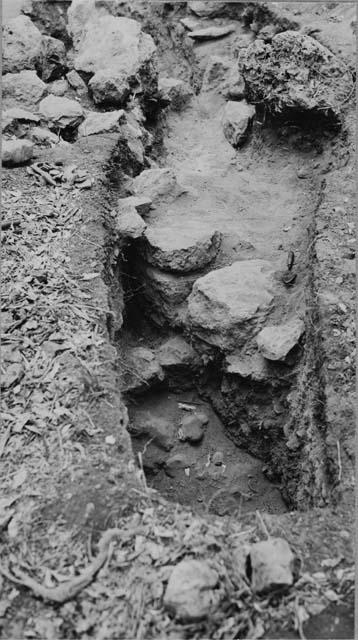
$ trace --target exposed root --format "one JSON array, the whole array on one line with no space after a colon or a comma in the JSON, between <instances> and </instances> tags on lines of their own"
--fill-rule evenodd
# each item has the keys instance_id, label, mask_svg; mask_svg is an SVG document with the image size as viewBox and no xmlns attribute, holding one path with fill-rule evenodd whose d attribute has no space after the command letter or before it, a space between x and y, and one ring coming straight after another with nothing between
<instances>
[{"instance_id":1,"label":"exposed root","mask_svg":"<svg viewBox=\"0 0 358 640\"><path fill-rule=\"evenodd\" d=\"M65 583L59 585L53 588L49 588L39 583L24 572L17 568L15 576L11 571L0 566L0 573L9 580L20 586L24 586L30 589L35 596L44 600L61 604L76 597L80 591L90 584L98 572L103 566L109 557L110 551L110 544L113 539L122 534L121 529L117 528L106 530L98 544L99 552L86 569L79 575Z\"/></svg>"}]
</instances>

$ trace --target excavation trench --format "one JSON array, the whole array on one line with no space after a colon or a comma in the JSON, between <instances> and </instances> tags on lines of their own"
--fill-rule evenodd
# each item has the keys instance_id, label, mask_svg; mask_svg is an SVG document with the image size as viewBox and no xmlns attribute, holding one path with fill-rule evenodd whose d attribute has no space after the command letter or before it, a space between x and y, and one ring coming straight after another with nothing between
<instances>
[{"instance_id":1,"label":"excavation trench","mask_svg":"<svg viewBox=\"0 0 358 640\"><path fill-rule=\"evenodd\" d=\"M123 301L114 303L123 307L124 324L116 339L121 365L121 390L129 411L129 429L137 462L142 466L149 485L169 499L222 515L259 509L274 513L328 504L333 475L326 460L324 403L321 397L320 328L313 277L315 216L322 192L321 178L314 175L335 132L329 123L315 114L311 120L294 113L273 122L258 110L248 141L237 151L223 135L221 116L225 101L218 84L197 86L197 78L202 76L211 56L227 55L230 48L230 37L195 46L191 69L172 34L160 47L170 54L160 59L160 73L192 82L197 91L180 111L168 109L151 119L152 134L158 143L150 161L150 170L165 168L172 177L152 196L152 204L143 215L150 233L163 237L170 246L176 235L211 233L212 242L192 265L164 264L148 250L148 240L123 240L116 272ZM190 297L197 281L234 264L246 269L248 264L269 264L274 282L274 296L263 316L227 344L217 328L214 338L212 328L190 322ZM263 326L284 325L293 319L303 320L305 329L285 358L267 361L258 351L257 336ZM121 183L120 196L139 195L136 167L132 173L134 183ZM235 36L248 35L245 26L239 22ZM110 174L115 177L118 158L114 157Z\"/></svg>"}]
</instances>

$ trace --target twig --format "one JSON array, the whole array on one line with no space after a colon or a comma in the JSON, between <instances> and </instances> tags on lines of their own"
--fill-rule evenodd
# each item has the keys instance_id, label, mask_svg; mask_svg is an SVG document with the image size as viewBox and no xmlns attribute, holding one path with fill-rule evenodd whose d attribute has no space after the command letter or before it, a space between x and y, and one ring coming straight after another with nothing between
<instances>
[{"instance_id":1,"label":"twig","mask_svg":"<svg viewBox=\"0 0 358 640\"><path fill-rule=\"evenodd\" d=\"M22 221L22 219L20 218L13 218L12 220L4 221L1 222L1 230L6 230L13 226L17 226L21 225Z\"/></svg>"},{"instance_id":2,"label":"twig","mask_svg":"<svg viewBox=\"0 0 358 640\"><path fill-rule=\"evenodd\" d=\"M1 458L3 454L7 443L11 433L11 425L9 425L4 434L0 442L0 458Z\"/></svg>"},{"instance_id":3,"label":"twig","mask_svg":"<svg viewBox=\"0 0 358 640\"><path fill-rule=\"evenodd\" d=\"M271 537L269 533L266 525L259 511L257 509L256 512L256 516L260 524L263 531L267 537L267 539L271 539L269 538Z\"/></svg>"},{"instance_id":4,"label":"twig","mask_svg":"<svg viewBox=\"0 0 358 640\"><path fill-rule=\"evenodd\" d=\"M51 185L56 187L58 186L54 179L53 178L35 164L31 166L31 168L34 172L39 174L40 176L44 178L45 181Z\"/></svg>"},{"instance_id":5,"label":"twig","mask_svg":"<svg viewBox=\"0 0 358 640\"><path fill-rule=\"evenodd\" d=\"M342 477L342 464L341 459L340 444L338 438L336 442L337 446L337 452L338 470L339 468L338 477L338 482L340 482Z\"/></svg>"},{"instance_id":6,"label":"twig","mask_svg":"<svg viewBox=\"0 0 358 640\"><path fill-rule=\"evenodd\" d=\"M122 535L123 532L118 528L106 530L98 544L99 553L85 570L78 576L53 588L49 588L39 583L22 571L17 568L16 575L0 566L0 574L16 584L26 587L33 591L34 595L44 600L59 603L61 604L77 596L79 592L91 583L95 576L105 563L108 558L110 543L115 537Z\"/></svg>"}]
</instances>

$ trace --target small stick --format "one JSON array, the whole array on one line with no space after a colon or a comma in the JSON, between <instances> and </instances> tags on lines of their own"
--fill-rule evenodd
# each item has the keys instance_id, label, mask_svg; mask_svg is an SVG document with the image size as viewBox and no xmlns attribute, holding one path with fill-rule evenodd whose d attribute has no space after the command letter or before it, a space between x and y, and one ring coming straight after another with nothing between
<instances>
[{"instance_id":1,"label":"small stick","mask_svg":"<svg viewBox=\"0 0 358 640\"><path fill-rule=\"evenodd\" d=\"M337 446L337 450L338 468L339 469L338 476L338 482L340 482L342 477L342 466L340 448L340 444L338 438L336 442Z\"/></svg>"},{"instance_id":2,"label":"small stick","mask_svg":"<svg viewBox=\"0 0 358 640\"><path fill-rule=\"evenodd\" d=\"M58 186L54 179L41 169L35 164L30 167L43 178L47 182L51 185L56 187Z\"/></svg>"},{"instance_id":3,"label":"small stick","mask_svg":"<svg viewBox=\"0 0 358 640\"><path fill-rule=\"evenodd\" d=\"M263 531L267 537L267 539L271 539L269 538L271 537L269 533L266 525L259 511L257 509L256 512L256 516L261 526Z\"/></svg>"},{"instance_id":4,"label":"small stick","mask_svg":"<svg viewBox=\"0 0 358 640\"><path fill-rule=\"evenodd\" d=\"M13 226L17 226L21 225L22 221L22 219L20 218L13 218L12 220L6 221L1 222L1 230L5 230L8 229Z\"/></svg>"}]
</instances>

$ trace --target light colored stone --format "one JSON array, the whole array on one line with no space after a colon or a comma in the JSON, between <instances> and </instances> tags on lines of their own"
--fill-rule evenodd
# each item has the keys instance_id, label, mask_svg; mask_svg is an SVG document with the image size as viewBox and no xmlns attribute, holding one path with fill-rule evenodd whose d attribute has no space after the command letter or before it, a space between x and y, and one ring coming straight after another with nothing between
<instances>
[{"instance_id":1,"label":"light colored stone","mask_svg":"<svg viewBox=\"0 0 358 640\"><path fill-rule=\"evenodd\" d=\"M204 40L220 38L229 34L236 30L236 26L233 24L229 25L223 26L213 26L192 31L188 35L188 37L199 40Z\"/></svg>"},{"instance_id":2,"label":"light colored stone","mask_svg":"<svg viewBox=\"0 0 358 640\"><path fill-rule=\"evenodd\" d=\"M183 417L180 423L178 434L179 440L188 442L192 443L196 443L201 441L204 435L205 431L205 426L209 421L207 415L203 413L193 413L195 414L190 414Z\"/></svg>"},{"instance_id":3,"label":"light colored stone","mask_svg":"<svg viewBox=\"0 0 358 640\"><path fill-rule=\"evenodd\" d=\"M95 12L95 0L73 0L67 12L67 20L68 18L67 30L72 40L73 45L76 51L77 50L85 29L86 24L93 16Z\"/></svg>"},{"instance_id":4,"label":"light colored stone","mask_svg":"<svg viewBox=\"0 0 358 640\"><path fill-rule=\"evenodd\" d=\"M170 576L164 597L164 605L168 609L179 619L183 621L198 621L213 613L219 602L219 598L218 593L213 590L218 586L219 577L216 571L204 560L187 559L182 561L175 566Z\"/></svg>"},{"instance_id":5,"label":"light colored stone","mask_svg":"<svg viewBox=\"0 0 358 640\"><path fill-rule=\"evenodd\" d=\"M52 95L49 95L40 102L39 109L40 114L47 120L49 127L58 128L63 129L67 127L75 127L83 120L84 116L83 108L77 101L69 99L65 97L60 97Z\"/></svg>"},{"instance_id":6,"label":"light colored stone","mask_svg":"<svg viewBox=\"0 0 358 640\"><path fill-rule=\"evenodd\" d=\"M271 308L274 295L273 266L265 260L245 260L236 262L230 266L215 270L200 278L194 283L193 290L188 299L188 315L187 322L191 332L205 342L224 350L231 350L244 344Z\"/></svg>"},{"instance_id":7,"label":"light colored stone","mask_svg":"<svg viewBox=\"0 0 358 640\"><path fill-rule=\"evenodd\" d=\"M215 451L212 457L212 463L216 466L222 466L224 461L224 457L222 452L220 451Z\"/></svg>"},{"instance_id":8,"label":"light colored stone","mask_svg":"<svg viewBox=\"0 0 358 640\"><path fill-rule=\"evenodd\" d=\"M202 85L202 91L215 91L227 97L237 100L243 98L245 90L243 78L239 72L237 62L228 57L214 55L209 57L207 65L204 73Z\"/></svg>"},{"instance_id":9,"label":"light colored stone","mask_svg":"<svg viewBox=\"0 0 358 640\"><path fill-rule=\"evenodd\" d=\"M157 416L148 411L144 411L136 413L135 420L129 423L127 428L133 437L139 438L146 436L153 441L153 443L161 449L168 451L173 448L175 441L175 427L174 422Z\"/></svg>"},{"instance_id":10,"label":"light colored stone","mask_svg":"<svg viewBox=\"0 0 358 640\"><path fill-rule=\"evenodd\" d=\"M130 350L127 357L128 368L123 381L123 390L133 392L142 392L147 390L156 384L164 380L165 374L157 359L156 354L148 348L144 347L137 347Z\"/></svg>"},{"instance_id":11,"label":"light colored stone","mask_svg":"<svg viewBox=\"0 0 358 640\"><path fill-rule=\"evenodd\" d=\"M2 38L2 73L15 73L27 69L35 69L39 63L41 58L42 42L42 34L27 16L20 15L3 25Z\"/></svg>"},{"instance_id":12,"label":"light colored stone","mask_svg":"<svg viewBox=\"0 0 358 640\"><path fill-rule=\"evenodd\" d=\"M81 77L78 72L73 69L66 74L66 78L69 84L80 95L86 95L87 93L87 87L84 81Z\"/></svg>"},{"instance_id":13,"label":"light colored stone","mask_svg":"<svg viewBox=\"0 0 358 640\"><path fill-rule=\"evenodd\" d=\"M176 272L182 273L200 270L213 261L219 251L221 239L221 234L217 231L204 228L196 224L187 224L184 226L177 223L160 227L154 226L148 227L145 234L145 241L143 249L146 260L151 264L165 271Z\"/></svg>"},{"instance_id":14,"label":"light colored stone","mask_svg":"<svg viewBox=\"0 0 358 640\"><path fill-rule=\"evenodd\" d=\"M221 13L224 8L226 3L218 0L190 0L188 4L189 9L196 15L200 17L213 17Z\"/></svg>"},{"instance_id":15,"label":"light colored stone","mask_svg":"<svg viewBox=\"0 0 358 640\"><path fill-rule=\"evenodd\" d=\"M263 356L257 352L253 354L246 356L239 353L233 353L225 357L225 368L226 372L233 375L237 375L243 378L249 378L255 381L260 382L266 380L269 374L268 371L267 363Z\"/></svg>"},{"instance_id":16,"label":"light colored stone","mask_svg":"<svg viewBox=\"0 0 358 640\"><path fill-rule=\"evenodd\" d=\"M67 91L69 91L70 87L67 81L64 78L56 80L47 85L48 92L56 96L61 96L65 95Z\"/></svg>"},{"instance_id":17,"label":"light colored stone","mask_svg":"<svg viewBox=\"0 0 358 640\"><path fill-rule=\"evenodd\" d=\"M11 131L16 128L19 123L35 123L39 122L40 117L26 110L19 108L15 107L2 112L2 132L7 132Z\"/></svg>"},{"instance_id":18,"label":"light colored stone","mask_svg":"<svg viewBox=\"0 0 358 640\"><path fill-rule=\"evenodd\" d=\"M23 164L30 160L33 156L34 144L28 140L22 139L10 140L2 139L2 164L6 166L14 166Z\"/></svg>"},{"instance_id":19,"label":"light colored stone","mask_svg":"<svg viewBox=\"0 0 358 640\"><path fill-rule=\"evenodd\" d=\"M5 108L18 107L32 109L36 109L43 96L46 94L47 88L45 84L37 75L35 71L29 70L25 70L18 73L8 73L2 76L2 97Z\"/></svg>"},{"instance_id":20,"label":"light colored stone","mask_svg":"<svg viewBox=\"0 0 358 640\"><path fill-rule=\"evenodd\" d=\"M118 106L125 106L131 92L128 75L125 71L118 71L112 68L107 69L101 69L91 78L88 85L93 100L97 105Z\"/></svg>"},{"instance_id":21,"label":"light colored stone","mask_svg":"<svg viewBox=\"0 0 358 640\"><path fill-rule=\"evenodd\" d=\"M36 143L42 144L46 144L50 145L59 143L59 139L57 135L48 129L41 127L34 127L31 131L29 135L32 141Z\"/></svg>"},{"instance_id":22,"label":"light colored stone","mask_svg":"<svg viewBox=\"0 0 358 640\"><path fill-rule=\"evenodd\" d=\"M223 131L226 138L233 147L240 147L246 141L249 129L250 126L255 115L255 107L243 100L239 102L233 101L228 101L224 108L222 118Z\"/></svg>"},{"instance_id":23,"label":"light colored stone","mask_svg":"<svg viewBox=\"0 0 358 640\"><path fill-rule=\"evenodd\" d=\"M133 205L127 202L121 202L119 199L119 205L114 222L114 226L116 230L122 237L134 239L139 239L144 233L147 226Z\"/></svg>"},{"instance_id":24,"label":"light colored stone","mask_svg":"<svg viewBox=\"0 0 358 640\"><path fill-rule=\"evenodd\" d=\"M251 547L248 559L249 572L253 591L257 593L263 593L282 589L286 589L292 586L294 582L295 562L295 557L286 540L279 538L271 538L267 540L253 544Z\"/></svg>"},{"instance_id":25,"label":"light colored stone","mask_svg":"<svg viewBox=\"0 0 358 640\"><path fill-rule=\"evenodd\" d=\"M119 205L123 204L124 205L126 204L134 206L138 214L142 216L146 216L151 210L152 202L150 198L137 196L130 196L126 198L120 198L118 201Z\"/></svg>"},{"instance_id":26,"label":"light colored stone","mask_svg":"<svg viewBox=\"0 0 358 640\"><path fill-rule=\"evenodd\" d=\"M135 194L141 196L145 196L151 199L154 203L159 199L169 196L175 197L179 191L179 186L174 171L169 168L155 168L142 171L133 181L132 187Z\"/></svg>"},{"instance_id":27,"label":"light colored stone","mask_svg":"<svg viewBox=\"0 0 358 640\"><path fill-rule=\"evenodd\" d=\"M183 453L178 453L171 456L166 460L165 464L164 469L167 475L172 478L175 478L178 474L183 473L184 469L190 466L187 456Z\"/></svg>"},{"instance_id":28,"label":"light colored stone","mask_svg":"<svg viewBox=\"0 0 358 640\"><path fill-rule=\"evenodd\" d=\"M261 353L266 359L276 361L284 360L291 350L297 345L300 338L303 335L305 328L304 322L298 318L294 318L286 323L274 326L267 326L261 330L256 339L258 347Z\"/></svg>"},{"instance_id":29,"label":"light colored stone","mask_svg":"<svg viewBox=\"0 0 358 640\"><path fill-rule=\"evenodd\" d=\"M162 98L170 102L171 109L175 111L181 111L187 106L193 97L194 93L189 84L180 79L174 78L160 77L158 83L158 88Z\"/></svg>"},{"instance_id":30,"label":"light colored stone","mask_svg":"<svg viewBox=\"0 0 358 640\"><path fill-rule=\"evenodd\" d=\"M67 63L66 58L66 51L64 43L59 39L48 36L43 36L42 39L40 65L41 70L40 74L43 80L47 82L58 79L62 76L66 68Z\"/></svg>"},{"instance_id":31,"label":"light colored stone","mask_svg":"<svg viewBox=\"0 0 358 640\"><path fill-rule=\"evenodd\" d=\"M87 112L84 120L81 124L78 129L79 136L86 136L109 132L120 131L121 126L120 122L123 121L125 114L124 110L121 110L105 112Z\"/></svg>"}]
</instances>

